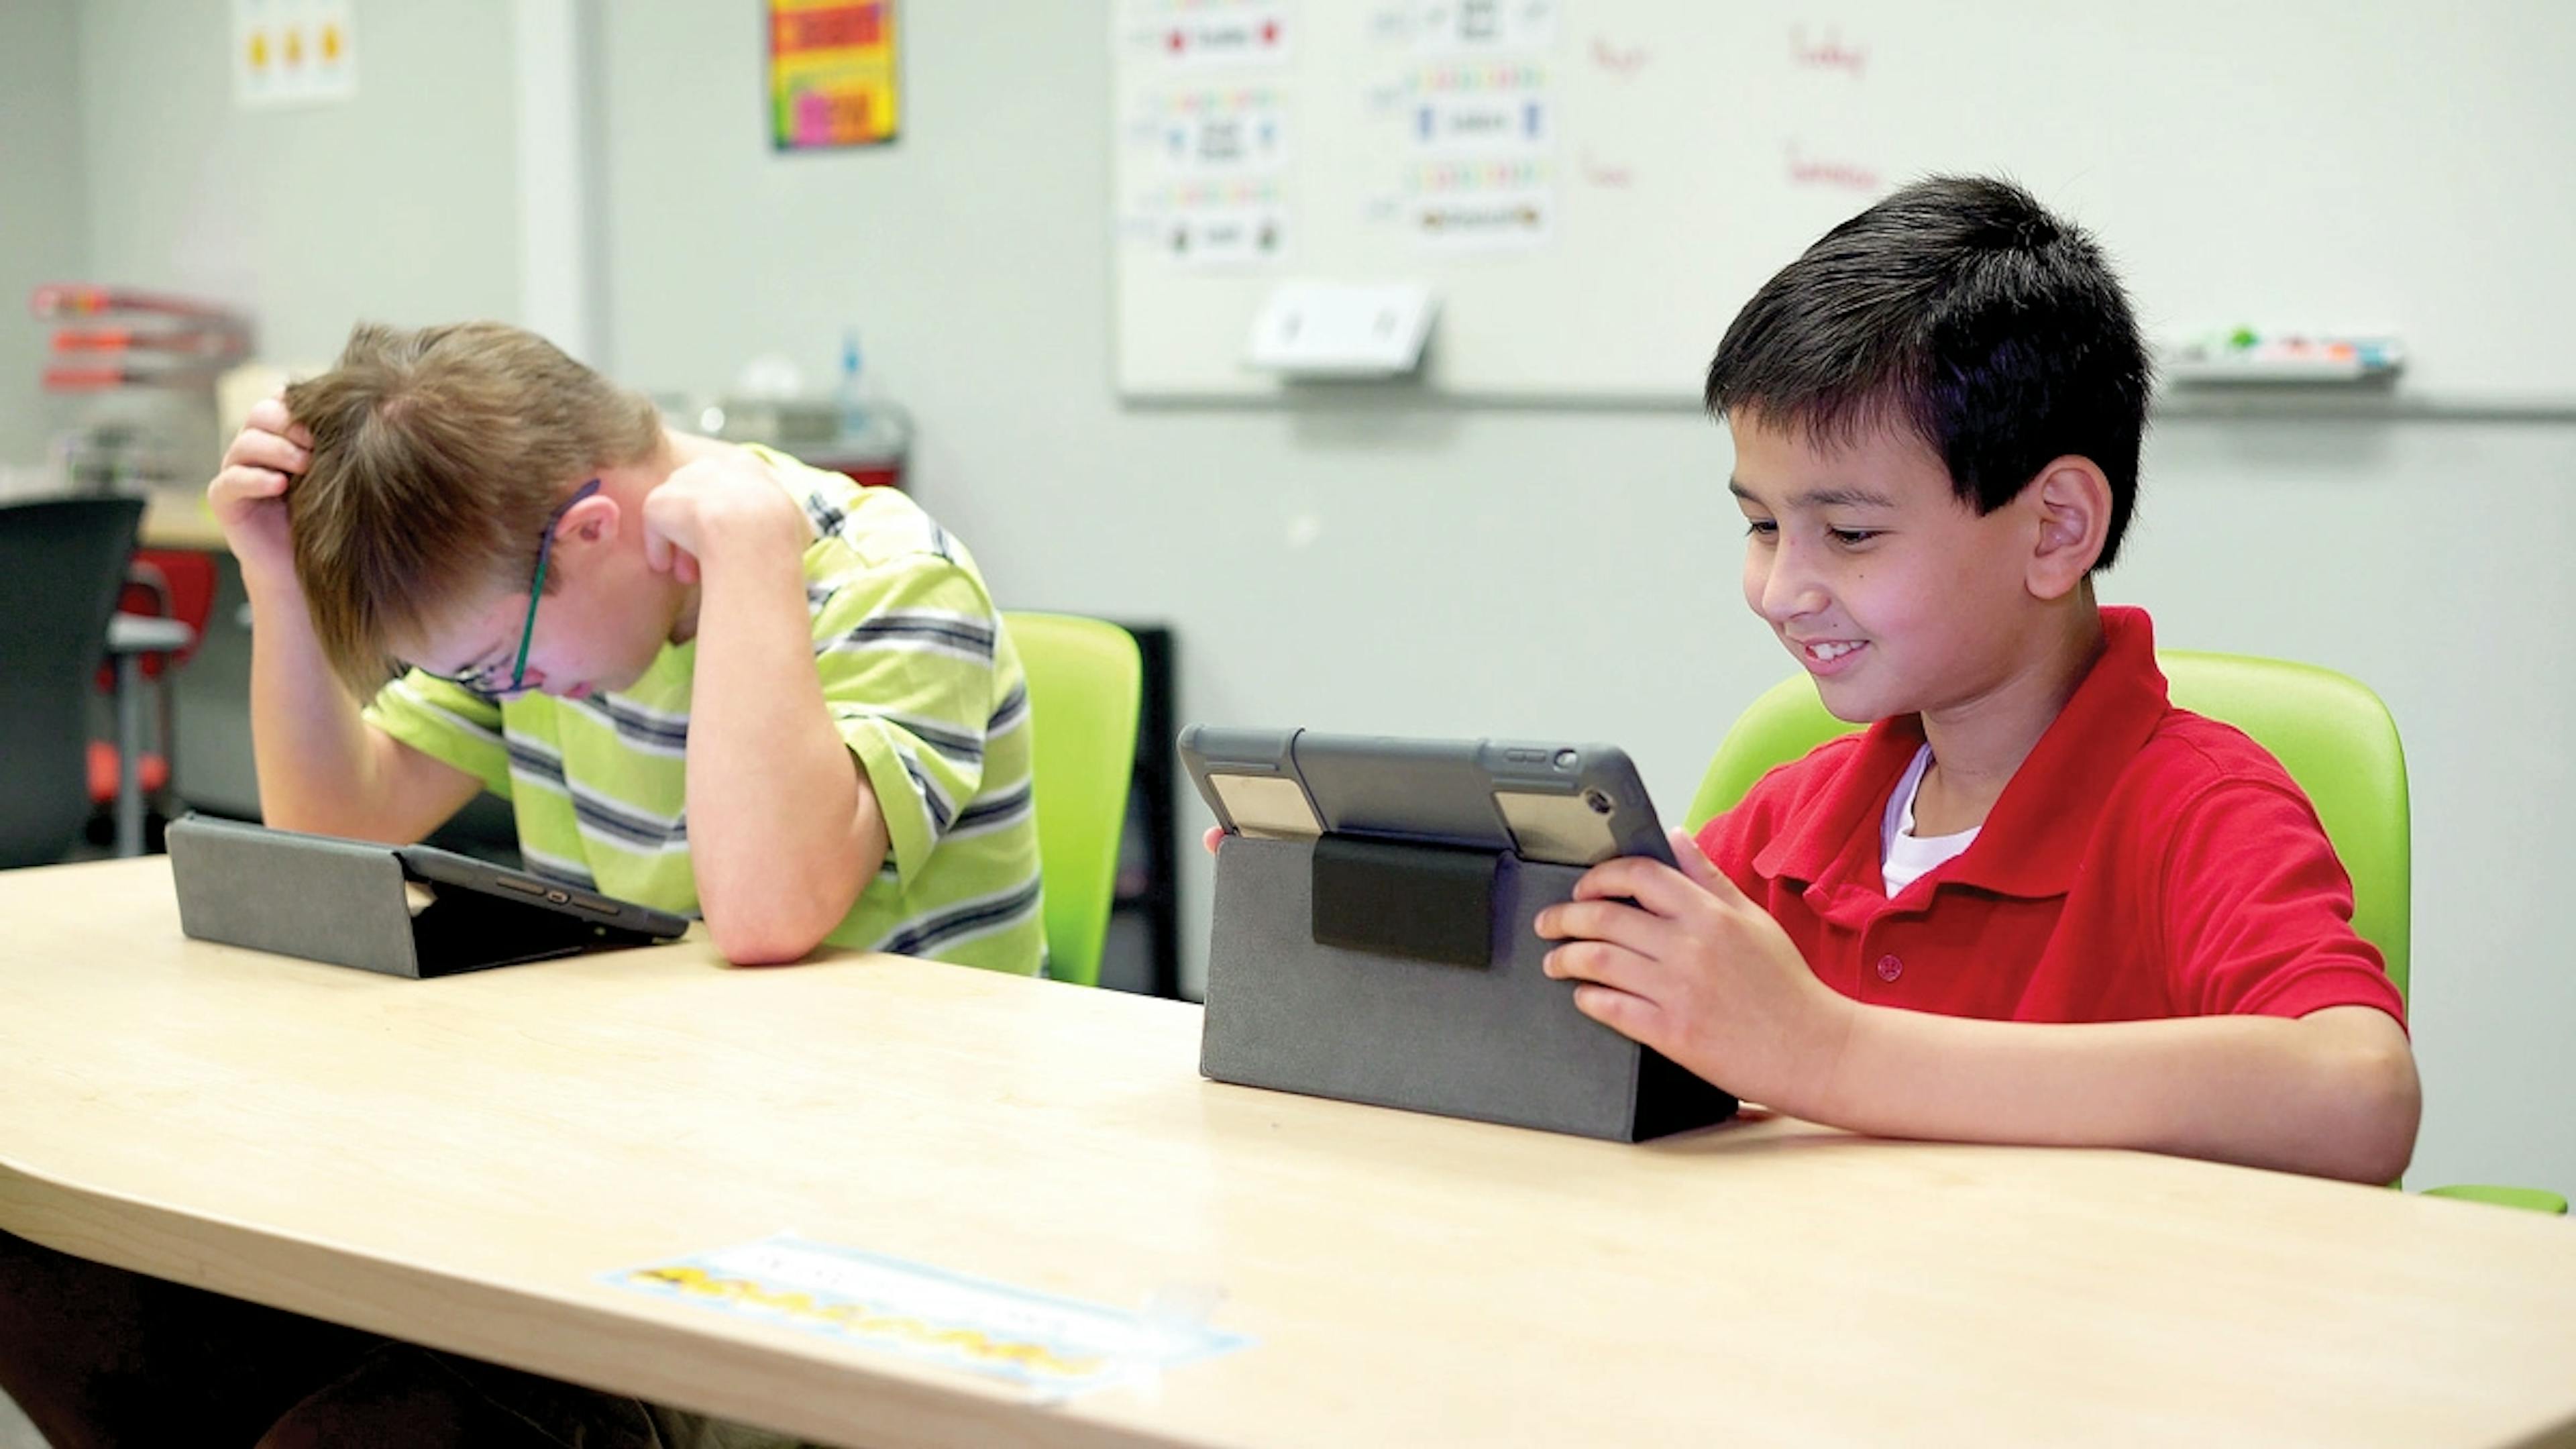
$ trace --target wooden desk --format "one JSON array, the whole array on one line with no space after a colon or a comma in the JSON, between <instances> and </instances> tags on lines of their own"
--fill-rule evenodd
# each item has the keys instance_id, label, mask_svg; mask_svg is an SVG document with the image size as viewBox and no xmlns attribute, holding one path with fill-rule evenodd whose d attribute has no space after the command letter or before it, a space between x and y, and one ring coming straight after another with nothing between
<instances>
[{"instance_id":1,"label":"wooden desk","mask_svg":"<svg viewBox=\"0 0 2576 1449\"><path fill-rule=\"evenodd\" d=\"M200 488L188 490L155 490L149 497L138 540L146 547L201 550L219 553L228 552L228 545L207 509L204 491Z\"/></svg>"},{"instance_id":2,"label":"wooden desk","mask_svg":"<svg viewBox=\"0 0 2576 1449\"><path fill-rule=\"evenodd\" d=\"M1212 1085L1196 1077L1197 1008L876 956L767 971L723 970L699 944L416 983L182 941L162 860L0 874L0 1226L68 1251L437 1345L831 1439L928 1444L1962 1443L2491 1444L2576 1429L2576 1233L2561 1219L2140 1155L1887 1144L1776 1120L1631 1148ZM1215 1322L1255 1346L1050 1408L980 1380L602 1284L601 1273L785 1231L1116 1306L1173 1283L1221 1287Z\"/></svg>"}]
</instances>

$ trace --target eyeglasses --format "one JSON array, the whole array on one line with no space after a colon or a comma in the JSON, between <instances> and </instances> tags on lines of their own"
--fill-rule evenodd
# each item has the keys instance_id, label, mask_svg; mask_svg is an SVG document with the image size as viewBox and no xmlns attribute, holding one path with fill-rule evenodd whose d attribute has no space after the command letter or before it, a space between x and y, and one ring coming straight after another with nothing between
<instances>
[{"instance_id":1,"label":"eyeglasses","mask_svg":"<svg viewBox=\"0 0 2576 1449\"><path fill-rule=\"evenodd\" d=\"M587 481L555 507L545 525L530 588L530 603L520 642L506 685L500 683L497 663L460 676L436 676L488 697L519 694L525 690L525 669L533 639L533 628L549 564L552 540L563 516L571 507L600 490L601 480L594 478Z\"/></svg>"}]
</instances>

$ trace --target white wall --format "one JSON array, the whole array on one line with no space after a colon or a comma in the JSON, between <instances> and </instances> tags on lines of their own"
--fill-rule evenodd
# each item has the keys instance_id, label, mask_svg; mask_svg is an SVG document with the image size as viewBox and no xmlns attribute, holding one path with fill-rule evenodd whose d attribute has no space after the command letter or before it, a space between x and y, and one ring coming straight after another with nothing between
<instances>
[{"instance_id":1,"label":"white wall","mask_svg":"<svg viewBox=\"0 0 2576 1449\"><path fill-rule=\"evenodd\" d=\"M1008 25L978 7L907 6L907 135L886 151L772 157L750 91L761 65L757 16L727 7L616 7L605 23L609 292L616 370L638 385L716 389L751 353L781 349L823 372L844 324L862 327L872 367L921 420L915 490L972 545L1005 603L1172 621L1179 635L1183 719L1428 732L1565 734L1623 741L1676 814L1727 720L1790 667L1740 604L1723 431L1685 413L1463 410L1364 392L1293 410L1129 409L1111 395L1106 2L1011 6ZM2545 907L2576 861L2559 826L2576 804L2558 726L2571 708L2576 591L2564 562L2576 534L2576 427L2175 420L2152 438L2140 529L2107 594L2154 608L2166 643L2310 658L2358 674L2388 697L2411 749L2417 820L2415 1019L2429 1102L2415 1183L2480 1179L2576 1188L2576 1056L2576 979ZM1206 872L1189 858L1184 933L1195 958L1206 937Z\"/></svg>"},{"instance_id":2,"label":"white wall","mask_svg":"<svg viewBox=\"0 0 2576 1449\"><path fill-rule=\"evenodd\" d=\"M219 0L80 0L80 128L89 174L87 271L103 281L208 294L249 307L272 359L328 362L359 318L414 325L472 317L513 318L518 306L518 232L510 0L455 0L354 6L357 96L346 103L251 111L236 107L230 87L231 7Z\"/></svg>"},{"instance_id":3,"label":"white wall","mask_svg":"<svg viewBox=\"0 0 2576 1449\"><path fill-rule=\"evenodd\" d=\"M60 8L77 17L76 40L58 60L62 81L52 109L77 134L88 185L79 210L85 255L63 269L102 282L210 296L245 308L256 322L266 359L294 366L327 365L359 319L416 325L478 316L516 321L523 309L513 0L446 0L353 6L357 95L345 103L245 111L232 98L232 7L224 0L68 0ZM180 780L192 801L240 810L257 800L239 671L246 669L247 643L219 610L217 627L180 685ZM142 417L169 434L180 485L192 490L211 474L222 445L209 404L113 395L95 401L98 413ZM5 235L18 156L30 130L13 111L0 126L10 179L0 180L0 235ZM0 378L0 423L16 399ZM24 0L0 0L10 25Z\"/></svg>"},{"instance_id":4,"label":"white wall","mask_svg":"<svg viewBox=\"0 0 2576 1449\"><path fill-rule=\"evenodd\" d=\"M76 0L11 0L0 8L0 464L30 464L43 455L51 411L36 391L50 330L26 316L25 299L35 284L77 278L85 259L86 190L76 66Z\"/></svg>"}]
</instances>

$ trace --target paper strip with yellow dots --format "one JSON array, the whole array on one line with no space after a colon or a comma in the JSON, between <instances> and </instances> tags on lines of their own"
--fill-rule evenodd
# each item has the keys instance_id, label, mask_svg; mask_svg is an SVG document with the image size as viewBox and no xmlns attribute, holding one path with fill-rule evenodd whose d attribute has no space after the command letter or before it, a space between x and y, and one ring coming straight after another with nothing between
<instances>
[{"instance_id":1,"label":"paper strip with yellow dots","mask_svg":"<svg viewBox=\"0 0 2576 1449\"><path fill-rule=\"evenodd\" d=\"M1250 1339L1207 1327L1208 1295L1159 1290L1141 1310L1123 1310L1027 1290L905 1260L784 1235L604 1275L619 1286L1029 1386L1044 1396L1061 1396L1155 1375L1175 1365L1248 1346Z\"/></svg>"}]
</instances>

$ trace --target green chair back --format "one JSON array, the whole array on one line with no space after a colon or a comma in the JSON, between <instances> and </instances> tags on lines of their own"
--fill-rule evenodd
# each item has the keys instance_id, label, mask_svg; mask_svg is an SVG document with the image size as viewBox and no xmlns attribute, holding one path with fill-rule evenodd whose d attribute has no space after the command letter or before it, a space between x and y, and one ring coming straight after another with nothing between
<instances>
[{"instance_id":1,"label":"green chair back","mask_svg":"<svg viewBox=\"0 0 2576 1449\"><path fill-rule=\"evenodd\" d=\"M1800 758L1823 742L1863 728L1838 719L1825 708L1811 678L1801 672L1779 682L1755 699L1728 729L1702 778L1683 822L1695 834L1706 822L1736 805L1769 770Z\"/></svg>"},{"instance_id":2,"label":"green chair back","mask_svg":"<svg viewBox=\"0 0 2576 1449\"><path fill-rule=\"evenodd\" d=\"M1042 869L1044 928L1052 978L1095 985L1113 900L1136 747L1143 667L1135 641L1124 629L1102 620L1050 613L1008 612L1003 617L1026 674L1033 735L1033 790Z\"/></svg>"},{"instance_id":3,"label":"green chair back","mask_svg":"<svg viewBox=\"0 0 2576 1449\"><path fill-rule=\"evenodd\" d=\"M2402 996L2409 986L2410 904L2410 826L2405 760L2394 722L2378 696L2352 678L2317 666L2240 655L2168 650L2157 654L2176 705L2236 725L2272 753L2307 794L2355 886L2355 930L2379 949ZM1773 686L1748 707L1721 744L1685 817L1692 829L1737 802L1768 769L1796 758L1828 739L1857 729L1826 712L1810 679L1802 673Z\"/></svg>"}]
</instances>

